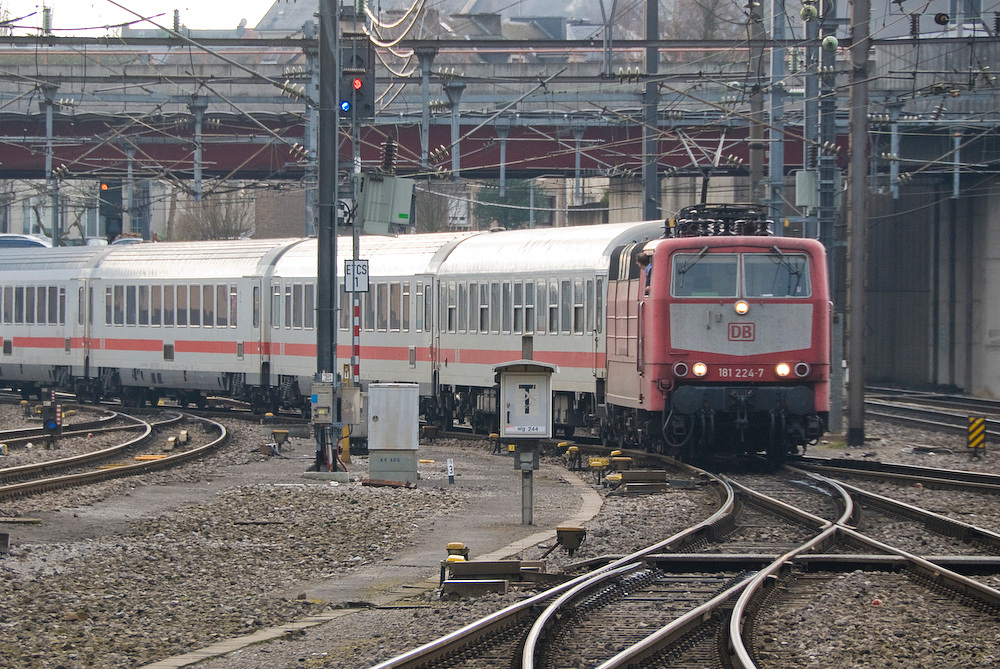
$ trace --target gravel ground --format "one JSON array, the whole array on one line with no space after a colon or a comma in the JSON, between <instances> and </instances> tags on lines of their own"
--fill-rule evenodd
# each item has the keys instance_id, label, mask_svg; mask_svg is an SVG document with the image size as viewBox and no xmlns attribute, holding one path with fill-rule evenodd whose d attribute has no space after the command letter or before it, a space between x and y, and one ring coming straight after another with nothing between
<instances>
[{"instance_id":1,"label":"gravel ground","mask_svg":"<svg viewBox=\"0 0 1000 669\"><path fill-rule=\"evenodd\" d=\"M480 503L495 509L495 525L487 528L499 538L524 536L530 532L519 526L520 499L502 491L510 478L495 476L497 456L488 456L487 446L439 442L421 447L421 456L437 460L420 466L422 482L413 490L361 486L356 480L366 475L366 458L354 458L351 483L338 485L306 481L300 476L312 457L310 440L293 439L283 458L267 458L257 447L267 441L265 428L236 424L233 440L213 457L175 470L34 497L0 509L0 516L42 519L42 525L0 524L0 531L11 533L11 554L0 560L0 667L136 667L299 617L330 610L331 597L321 601L309 594L318 576L331 583L379 568L431 538L437 547L459 538L453 532ZM434 591L416 591L401 607L364 609L332 622L202 663L209 669L312 667L356 669L372 666L524 596L518 591L471 600L442 601ZM606 497L599 516L586 523L588 538L573 557L558 549L547 558L547 571L558 571L571 563L646 545L648 526L662 527L664 537L711 513L705 499L687 491L639 498ZM872 423L865 449L843 449L827 443L809 453L994 470L995 455L971 462L960 439ZM536 474L535 525L550 528L573 515L581 502L552 472L557 462L550 461ZM442 459L455 455L458 485L448 485ZM0 406L0 427L20 426L18 412ZM543 543L523 550L517 557L536 560L549 547ZM919 447L950 445L957 453L927 455ZM586 479L602 496L607 491ZM933 503L946 508L946 497Z\"/></svg>"}]
</instances>

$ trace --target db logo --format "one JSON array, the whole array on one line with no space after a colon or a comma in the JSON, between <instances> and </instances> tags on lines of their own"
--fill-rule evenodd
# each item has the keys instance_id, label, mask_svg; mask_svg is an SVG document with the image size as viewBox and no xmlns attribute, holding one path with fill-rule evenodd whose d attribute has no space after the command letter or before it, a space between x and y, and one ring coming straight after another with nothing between
<instances>
[{"instance_id":1,"label":"db logo","mask_svg":"<svg viewBox=\"0 0 1000 669\"><path fill-rule=\"evenodd\" d=\"M730 323L728 327L728 339L731 341L755 341L755 324L751 323Z\"/></svg>"}]
</instances>

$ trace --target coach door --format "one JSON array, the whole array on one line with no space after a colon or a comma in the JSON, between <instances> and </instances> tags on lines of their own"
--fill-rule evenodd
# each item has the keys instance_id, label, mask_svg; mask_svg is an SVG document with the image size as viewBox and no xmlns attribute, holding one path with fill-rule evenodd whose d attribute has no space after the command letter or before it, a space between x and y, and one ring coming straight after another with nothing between
<instances>
[{"instance_id":1,"label":"coach door","mask_svg":"<svg viewBox=\"0 0 1000 669\"><path fill-rule=\"evenodd\" d=\"M256 369L260 370L257 386L261 388L269 388L271 384L270 372L271 364L271 316L277 312L278 305L271 302L275 299L276 286L273 290L268 282L258 278L252 280L252 310L251 327L249 347L251 351L245 352L256 361Z\"/></svg>"}]
</instances>

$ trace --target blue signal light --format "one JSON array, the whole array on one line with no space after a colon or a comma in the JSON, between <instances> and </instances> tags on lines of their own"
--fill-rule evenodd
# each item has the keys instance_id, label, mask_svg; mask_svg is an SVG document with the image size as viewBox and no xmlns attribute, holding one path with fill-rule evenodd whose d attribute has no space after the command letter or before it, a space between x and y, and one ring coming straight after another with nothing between
<instances>
[{"instance_id":1,"label":"blue signal light","mask_svg":"<svg viewBox=\"0 0 1000 669\"><path fill-rule=\"evenodd\" d=\"M345 112L349 112L351 108L351 104L349 100L345 100L341 101L340 106L341 111Z\"/></svg>"}]
</instances>

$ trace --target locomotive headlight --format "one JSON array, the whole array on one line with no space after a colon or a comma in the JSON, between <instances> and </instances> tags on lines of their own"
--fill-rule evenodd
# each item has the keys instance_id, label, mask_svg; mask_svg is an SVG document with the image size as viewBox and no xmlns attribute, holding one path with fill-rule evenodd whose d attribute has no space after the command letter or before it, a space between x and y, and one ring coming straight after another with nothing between
<instances>
[{"instance_id":1,"label":"locomotive headlight","mask_svg":"<svg viewBox=\"0 0 1000 669\"><path fill-rule=\"evenodd\" d=\"M778 376L783 377L788 376L791 371L790 365L786 363L780 363L775 367L775 371Z\"/></svg>"},{"instance_id":2,"label":"locomotive headlight","mask_svg":"<svg viewBox=\"0 0 1000 669\"><path fill-rule=\"evenodd\" d=\"M741 315L745 315L749 310L749 305L745 300L740 300L735 303L734 307L737 314Z\"/></svg>"},{"instance_id":3,"label":"locomotive headlight","mask_svg":"<svg viewBox=\"0 0 1000 669\"><path fill-rule=\"evenodd\" d=\"M693 364L692 370L695 376L701 377L707 374L708 368L706 364L701 362Z\"/></svg>"},{"instance_id":4,"label":"locomotive headlight","mask_svg":"<svg viewBox=\"0 0 1000 669\"><path fill-rule=\"evenodd\" d=\"M801 378L806 377L810 371L810 367L807 363L803 362L798 362L795 366L794 370L796 375Z\"/></svg>"},{"instance_id":5,"label":"locomotive headlight","mask_svg":"<svg viewBox=\"0 0 1000 669\"><path fill-rule=\"evenodd\" d=\"M679 377L683 377L687 375L688 371L688 367L686 363L682 362L678 362L674 364L673 369L675 376Z\"/></svg>"}]
</instances>

